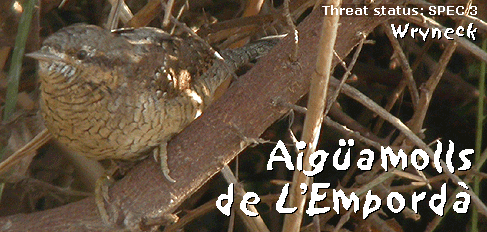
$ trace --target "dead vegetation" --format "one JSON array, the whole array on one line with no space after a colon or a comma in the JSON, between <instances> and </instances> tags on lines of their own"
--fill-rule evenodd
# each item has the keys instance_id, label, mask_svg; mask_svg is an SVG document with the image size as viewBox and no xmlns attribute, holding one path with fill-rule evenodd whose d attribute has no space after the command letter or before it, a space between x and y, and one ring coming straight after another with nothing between
<instances>
[{"instance_id":1,"label":"dead vegetation","mask_svg":"<svg viewBox=\"0 0 487 232\"><path fill-rule=\"evenodd\" d=\"M440 193L442 184L447 183L447 205L454 203L459 179L474 187L474 176L481 180L485 175L481 167L487 155L484 143L476 145L475 141L479 136L477 125L481 61L487 62L487 54L479 49L486 30L486 2L474 1L479 13L474 17L431 17L393 16L381 17L349 16L340 18L332 65L333 71L327 96L326 113L320 130L304 125L306 111L315 110L308 102L323 103L323 99L313 94L308 96L319 53L318 45L322 32L323 12L318 1L292 0L287 10L280 1L267 1L259 8L259 1L175 1L172 7L162 7L160 1L125 1L127 7L113 7L108 1L44 0L37 2L27 40L25 52L37 50L44 38L64 26L80 22L100 25L108 28L151 26L177 31L176 22L183 22L216 49L237 47L261 36L294 32L290 19L298 26L299 42L297 50L293 39L289 35L269 54L247 69L232 85L228 91L199 118L170 142L168 147L171 175L177 179L176 183L167 183L154 160L146 159L122 175L109 191L110 199L109 213L115 223L110 227L103 224L97 212L91 191L94 180L90 161L80 161L56 144L45 131L37 112L37 86L34 61L24 58L15 112L1 123L0 138L3 155L0 172L4 184L0 206L0 229L9 231L34 230L64 231L69 230L150 230L161 229L172 231L182 228L186 231L289 231L297 226L304 231L471 231L471 219L485 221L485 191L472 196L468 214L459 214L450 210L442 217L436 215L428 204L429 198ZM284 163L276 164L271 172L266 169L271 153L279 140L286 143L295 163L294 140L310 141L302 135L312 132L316 135L317 149L330 153L323 171L311 179L315 183L330 183L326 200L318 202L316 207L333 207L333 189L357 193L362 202L368 190L382 198L382 207L364 220L362 206L358 213L342 210L338 216L334 210L311 218L305 214L296 220L287 219L276 211L276 203L285 184L291 183L290 192L300 190L296 183L306 182L311 189L310 178L295 179ZM453 165L457 170L463 163L457 154L464 149L475 149L481 157L467 156L474 166L470 170L439 174L431 164L420 173L413 168L384 172L379 157L381 146L402 149L409 155L416 148L434 152L438 139L443 143L442 159L446 160L447 141L454 141ZM15 9L16 0L0 2L0 100L3 116L7 98L8 78L20 15ZM390 32L390 24L403 25L409 22L418 28L455 27L472 23L478 28L476 41L459 38L454 40L410 38L396 39ZM337 171L332 164L332 157L343 138L356 140L351 152L351 167L346 171ZM244 192L255 192L262 199L256 209L261 217L242 216L239 205ZM229 183L234 183L236 196L231 217L224 216L214 205L218 197L227 193ZM376 1L368 7L395 6L408 7L467 3L463 1L424 1L416 0L407 5L401 1ZM392 192L400 192L406 199L406 208L399 214L392 213L386 206L386 198ZM360 151L371 148L377 156L371 171L361 171L356 166ZM419 203L417 215L412 210L411 196L416 192L426 192L426 200ZM343 3L359 6L364 6L363 1L349 1ZM167 214L176 214L180 220L168 225L174 218ZM478 223L479 231L486 231L485 223ZM472 216L474 204L480 215ZM306 204L299 207L302 213L308 208ZM171 8L172 17L164 17Z\"/></svg>"}]
</instances>

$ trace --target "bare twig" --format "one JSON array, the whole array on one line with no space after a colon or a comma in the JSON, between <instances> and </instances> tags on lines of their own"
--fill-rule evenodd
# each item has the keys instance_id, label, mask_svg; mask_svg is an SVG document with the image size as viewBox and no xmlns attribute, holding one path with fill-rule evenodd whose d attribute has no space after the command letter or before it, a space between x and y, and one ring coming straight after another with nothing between
<instances>
[{"instance_id":1,"label":"bare twig","mask_svg":"<svg viewBox=\"0 0 487 232\"><path fill-rule=\"evenodd\" d=\"M237 210L237 215L239 215L249 231L260 231L265 232L269 231L269 230L263 220L259 215L255 217L250 217L244 214L242 210ZM238 181L229 167L225 165L221 172L224 177L229 184L234 184L235 192L235 202L242 202L243 197L246 193L245 191ZM257 209L252 205L248 205L248 210L255 213L258 213Z\"/></svg>"},{"instance_id":2,"label":"bare twig","mask_svg":"<svg viewBox=\"0 0 487 232\"><path fill-rule=\"evenodd\" d=\"M392 33L392 29L390 25L390 24L383 23L382 27L385 27L385 32L394 49L396 55L398 56L401 63L401 67L406 80L407 80L407 84L412 99L413 107L416 108L418 104L419 100L419 95L415 81L413 76L413 72L410 66L406 56L403 51L399 43Z\"/></svg>"},{"instance_id":3,"label":"bare twig","mask_svg":"<svg viewBox=\"0 0 487 232\"><path fill-rule=\"evenodd\" d=\"M122 1L120 6L120 16L119 14L120 20L124 23L126 23L133 18L133 15L128 6ZM113 5L111 6L115 6L119 4L118 2L120 2L117 0L109 0L109 2Z\"/></svg>"},{"instance_id":4,"label":"bare twig","mask_svg":"<svg viewBox=\"0 0 487 232\"><path fill-rule=\"evenodd\" d=\"M309 93L306 117L304 123L303 134L301 140L305 142L307 147L304 153L303 162L303 170L311 170L311 166L309 162L309 157L315 152L320 132L321 125L324 117L323 113L326 107L326 100L328 85L331 73L331 67L333 56L333 51L337 34L339 15L330 15L324 17L321 32L320 41L318 45L318 54L315 69L312 75L311 80L310 93ZM300 183L304 183L309 186L310 182L310 178L299 171L295 171L293 177L293 182L291 187L288 205L291 207L297 207L297 211L292 214L286 214L282 231L298 231L301 225L302 218L304 211L306 196L301 193ZM330 1L329 5L336 8L341 6L341 0Z\"/></svg>"},{"instance_id":5,"label":"bare twig","mask_svg":"<svg viewBox=\"0 0 487 232\"><path fill-rule=\"evenodd\" d=\"M163 28L167 27L169 23L169 21L171 14L173 8L174 0L168 0L168 1L164 9L164 16L162 26L163 24ZM162 6L164 4L161 2ZM162 2L164 0L161 0Z\"/></svg>"},{"instance_id":6,"label":"bare twig","mask_svg":"<svg viewBox=\"0 0 487 232\"><path fill-rule=\"evenodd\" d=\"M45 129L37 135L28 143L20 149L15 152L5 160L4 161L0 163L0 175L5 173L6 172L14 165L24 158L27 155L36 153L34 152L46 143L51 139L51 134L47 131L49 130Z\"/></svg>"},{"instance_id":7,"label":"bare twig","mask_svg":"<svg viewBox=\"0 0 487 232\"><path fill-rule=\"evenodd\" d=\"M355 64L362 49L364 43L366 39L366 35L362 33L359 33L362 37L352 58L349 65L344 67L346 68L345 73L342 77L340 83L340 84L328 100L327 106L324 115L327 115L330 110L335 102L339 94L341 89L351 74L351 72ZM343 62L342 60L341 64L345 64L344 60Z\"/></svg>"}]
</instances>

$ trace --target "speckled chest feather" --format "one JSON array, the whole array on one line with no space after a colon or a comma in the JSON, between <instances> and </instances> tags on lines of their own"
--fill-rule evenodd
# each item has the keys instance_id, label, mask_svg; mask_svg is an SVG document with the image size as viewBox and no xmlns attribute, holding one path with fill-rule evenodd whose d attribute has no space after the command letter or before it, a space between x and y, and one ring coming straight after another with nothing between
<instances>
[{"instance_id":1,"label":"speckled chest feather","mask_svg":"<svg viewBox=\"0 0 487 232\"><path fill-rule=\"evenodd\" d=\"M158 29L152 28L144 28L120 31L112 33L95 26L77 25L63 29L46 39L40 52L45 55L46 59L39 59L39 74L41 82L41 112L50 131L58 140L69 148L82 154L97 159L131 159L137 157L145 151L169 139L202 113L204 109L212 100L216 89L233 75L233 70L211 49L192 37L181 37L171 36Z\"/></svg>"}]
</instances>

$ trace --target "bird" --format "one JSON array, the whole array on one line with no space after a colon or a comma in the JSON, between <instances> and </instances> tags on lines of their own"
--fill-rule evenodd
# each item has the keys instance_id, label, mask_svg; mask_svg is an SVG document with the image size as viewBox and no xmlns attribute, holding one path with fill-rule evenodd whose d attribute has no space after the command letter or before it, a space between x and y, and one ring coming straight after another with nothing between
<instances>
[{"instance_id":1,"label":"bird","mask_svg":"<svg viewBox=\"0 0 487 232\"><path fill-rule=\"evenodd\" d=\"M26 55L38 61L38 73L40 81L40 111L47 128L56 140L78 154L97 160L137 160L145 157L152 152L153 156L160 161L162 172L168 181L173 182L167 162L167 142L203 113L206 107L221 95L235 76L235 71L241 66L265 54L277 43L278 39L268 39L236 49L217 52L202 39L188 33L169 34L160 29L148 27L121 29L110 31L94 25L76 24L61 29L44 40L40 50Z\"/></svg>"}]
</instances>

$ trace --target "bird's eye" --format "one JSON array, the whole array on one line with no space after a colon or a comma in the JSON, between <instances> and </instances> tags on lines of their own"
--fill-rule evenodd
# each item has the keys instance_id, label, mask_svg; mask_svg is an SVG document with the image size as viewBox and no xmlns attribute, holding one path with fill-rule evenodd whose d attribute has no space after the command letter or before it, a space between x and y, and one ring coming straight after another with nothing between
<instances>
[{"instance_id":1,"label":"bird's eye","mask_svg":"<svg viewBox=\"0 0 487 232\"><path fill-rule=\"evenodd\" d=\"M89 53L85 50L80 50L76 53L76 57L80 60L82 60L86 58L88 54Z\"/></svg>"}]
</instances>

